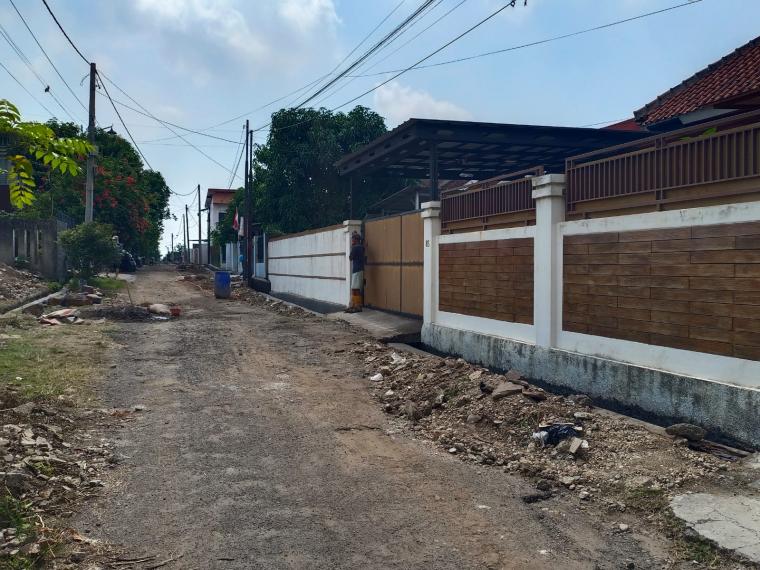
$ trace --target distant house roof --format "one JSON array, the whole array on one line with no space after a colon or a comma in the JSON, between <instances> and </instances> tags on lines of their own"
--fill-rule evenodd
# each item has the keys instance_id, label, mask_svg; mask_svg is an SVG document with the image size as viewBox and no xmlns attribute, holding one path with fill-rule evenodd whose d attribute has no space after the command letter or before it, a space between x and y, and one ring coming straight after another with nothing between
<instances>
[{"instance_id":1,"label":"distant house roof","mask_svg":"<svg viewBox=\"0 0 760 570\"><path fill-rule=\"evenodd\" d=\"M644 125L651 125L705 108L730 108L743 109L760 107L760 36L751 41L677 85L634 113L637 123Z\"/></svg>"},{"instance_id":2,"label":"distant house roof","mask_svg":"<svg viewBox=\"0 0 760 570\"><path fill-rule=\"evenodd\" d=\"M647 130L638 124L634 118L630 118L607 126L602 128L608 130L618 130L627 131L642 132Z\"/></svg>"},{"instance_id":3,"label":"distant house roof","mask_svg":"<svg viewBox=\"0 0 760 570\"><path fill-rule=\"evenodd\" d=\"M232 200L237 189L208 188L206 199L206 208L212 203L222 205L229 204Z\"/></svg>"}]
</instances>

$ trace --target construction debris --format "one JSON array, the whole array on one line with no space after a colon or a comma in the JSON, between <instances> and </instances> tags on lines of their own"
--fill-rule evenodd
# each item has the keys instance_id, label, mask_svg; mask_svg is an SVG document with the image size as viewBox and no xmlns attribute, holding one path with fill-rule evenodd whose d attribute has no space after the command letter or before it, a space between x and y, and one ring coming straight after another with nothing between
<instances>
[{"instance_id":1,"label":"construction debris","mask_svg":"<svg viewBox=\"0 0 760 570\"><path fill-rule=\"evenodd\" d=\"M592 412L590 397L581 394L566 396L555 395L531 384L516 370L498 374L458 359L422 355L417 352L400 354L379 343L360 341L351 351L365 362L365 378L372 378L371 386L386 412L404 421L415 434L431 439L445 451L463 460L498 467L508 472L519 473L574 492L580 500L608 502L612 509L624 510L631 490L644 489L646 493L674 493L708 481L725 486L731 482L731 463L712 453L702 453L678 442L682 438L672 439L651 432L643 425L620 416Z\"/></svg>"}]
</instances>

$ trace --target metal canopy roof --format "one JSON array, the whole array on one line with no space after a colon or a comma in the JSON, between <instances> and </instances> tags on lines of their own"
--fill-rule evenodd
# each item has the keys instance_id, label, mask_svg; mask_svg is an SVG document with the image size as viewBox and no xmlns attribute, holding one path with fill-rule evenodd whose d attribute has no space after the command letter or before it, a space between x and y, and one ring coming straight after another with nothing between
<instances>
[{"instance_id":1,"label":"metal canopy roof","mask_svg":"<svg viewBox=\"0 0 760 570\"><path fill-rule=\"evenodd\" d=\"M549 172L563 172L565 158L645 137L647 133L586 128L541 126L421 119L412 118L359 150L340 159L336 164L340 174L395 176L420 179L430 177L431 148L436 148L438 170L437 177L441 179L486 179L511 171L520 170L542 165Z\"/></svg>"}]
</instances>

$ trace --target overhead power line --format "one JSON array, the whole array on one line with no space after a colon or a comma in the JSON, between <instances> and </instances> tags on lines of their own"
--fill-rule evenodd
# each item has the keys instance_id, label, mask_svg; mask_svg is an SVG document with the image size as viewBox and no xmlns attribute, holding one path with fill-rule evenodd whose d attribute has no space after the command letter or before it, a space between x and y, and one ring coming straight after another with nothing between
<instances>
[{"instance_id":1,"label":"overhead power line","mask_svg":"<svg viewBox=\"0 0 760 570\"><path fill-rule=\"evenodd\" d=\"M532 47L581 35L600 30L678 9L701 2L703 0L689 0L685 2L665 8L641 14L631 17L584 29L532 42L458 58L422 65L415 66L413 70L425 69L458 63ZM403 71L399 69L394 69L368 74L357 75L354 77L373 77Z\"/></svg>"},{"instance_id":2,"label":"overhead power line","mask_svg":"<svg viewBox=\"0 0 760 570\"><path fill-rule=\"evenodd\" d=\"M334 84L353 70L384 45L388 43L391 39L395 37L415 20L428 8L432 5L435 0L424 0L420 6L399 24L371 47L363 54L346 68L328 81L325 85L321 86L317 91L298 104L296 108L302 107L317 97Z\"/></svg>"},{"instance_id":3,"label":"overhead power line","mask_svg":"<svg viewBox=\"0 0 760 570\"><path fill-rule=\"evenodd\" d=\"M70 86L60 72L38 40L36 36L29 26L27 22L16 6L13 0L9 0L11 4L26 28L32 36L35 42L42 52L58 76L71 94L79 103L86 112L87 108Z\"/></svg>"},{"instance_id":4,"label":"overhead power line","mask_svg":"<svg viewBox=\"0 0 760 570\"><path fill-rule=\"evenodd\" d=\"M123 119L109 93L106 85L104 81L100 81L101 86L103 87L104 91L114 110L119 120L133 144L136 150L150 170L154 170L145 156L137 144L129 129ZM98 72L97 75L99 77L102 75Z\"/></svg>"},{"instance_id":5,"label":"overhead power line","mask_svg":"<svg viewBox=\"0 0 760 570\"><path fill-rule=\"evenodd\" d=\"M195 134L200 134L241 119L264 109L309 89L328 77L333 73L354 53L369 39L380 26L384 23L404 4L405 0L402 0L348 53L333 69L305 85L297 89L264 104L254 109L200 130ZM152 139L144 142L161 142L178 138L174 136Z\"/></svg>"},{"instance_id":6,"label":"overhead power line","mask_svg":"<svg viewBox=\"0 0 760 570\"><path fill-rule=\"evenodd\" d=\"M0 62L0 67L2 67L8 74L28 95L48 113L51 117L55 117L55 114L51 111L33 94L24 86L2 62Z\"/></svg>"},{"instance_id":7,"label":"overhead power line","mask_svg":"<svg viewBox=\"0 0 760 570\"><path fill-rule=\"evenodd\" d=\"M65 30L57 18L48 4L47 0L42 0L43 3L58 27L75 51L81 57L83 61L89 65L90 61L86 58L74 43Z\"/></svg>"},{"instance_id":8,"label":"overhead power line","mask_svg":"<svg viewBox=\"0 0 760 570\"><path fill-rule=\"evenodd\" d=\"M38 80L41 84L45 93L48 93L51 97L62 110L72 121L77 122L77 120L55 95L50 87L49 83L40 75L34 67L31 61L13 39L5 28L0 23L0 33L20 60Z\"/></svg>"},{"instance_id":9,"label":"overhead power line","mask_svg":"<svg viewBox=\"0 0 760 570\"><path fill-rule=\"evenodd\" d=\"M244 137L246 136L245 125L243 127L238 145L239 149L239 154L236 148L236 154L237 156L236 163L233 159L233 167L231 172L235 174L238 170L240 162L242 158L245 147L244 148L243 141ZM227 185L228 188L231 188L234 180L234 176L232 173Z\"/></svg>"},{"instance_id":10,"label":"overhead power line","mask_svg":"<svg viewBox=\"0 0 760 570\"><path fill-rule=\"evenodd\" d=\"M126 92L109 78L98 72L98 75L103 78L108 82L112 84L115 88L146 113L148 117L162 124L171 132L180 138L184 142L205 157L226 171L230 172L228 168L212 157L203 151L191 142L187 140L184 136L178 133L166 122L159 119Z\"/></svg>"}]
</instances>

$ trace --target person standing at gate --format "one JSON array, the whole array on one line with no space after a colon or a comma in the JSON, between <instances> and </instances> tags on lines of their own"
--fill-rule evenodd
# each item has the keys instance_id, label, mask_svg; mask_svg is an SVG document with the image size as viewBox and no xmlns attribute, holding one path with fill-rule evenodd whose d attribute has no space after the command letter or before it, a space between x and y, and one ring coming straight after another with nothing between
<instances>
[{"instance_id":1,"label":"person standing at gate","mask_svg":"<svg viewBox=\"0 0 760 570\"><path fill-rule=\"evenodd\" d=\"M351 294L350 305L346 312L350 313L361 312L363 303L362 291L364 282L365 249L360 234L353 232L351 239L351 248L349 258L351 265Z\"/></svg>"}]
</instances>

